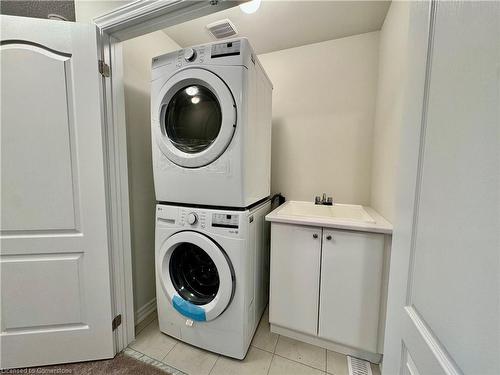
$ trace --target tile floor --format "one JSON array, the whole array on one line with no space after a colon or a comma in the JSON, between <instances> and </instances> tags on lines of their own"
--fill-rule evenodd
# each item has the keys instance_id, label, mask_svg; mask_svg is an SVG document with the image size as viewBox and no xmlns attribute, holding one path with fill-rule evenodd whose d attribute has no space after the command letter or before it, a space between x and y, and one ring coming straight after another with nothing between
<instances>
[{"instance_id":1,"label":"tile floor","mask_svg":"<svg viewBox=\"0 0 500 375\"><path fill-rule=\"evenodd\" d=\"M342 375L348 375L347 360L345 355L330 351L316 346L301 342L270 332L267 311L263 316L252 342L248 353L245 359L241 361L218 355L186 344L164 334L159 331L157 319L153 321L139 332L135 341L128 347L135 352L137 357L144 355L163 364L168 368L175 369L175 374L202 375L317 375L323 374ZM379 366L371 364L373 375L380 375Z\"/></svg>"}]
</instances>

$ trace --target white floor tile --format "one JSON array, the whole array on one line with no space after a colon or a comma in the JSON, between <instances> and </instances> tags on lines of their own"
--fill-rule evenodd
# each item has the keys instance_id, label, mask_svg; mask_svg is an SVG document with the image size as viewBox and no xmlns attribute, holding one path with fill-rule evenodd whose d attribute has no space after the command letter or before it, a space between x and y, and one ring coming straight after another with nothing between
<instances>
[{"instance_id":1,"label":"white floor tile","mask_svg":"<svg viewBox=\"0 0 500 375\"><path fill-rule=\"evenodd\" d=\"M244 360L231 359L223 356L219 357L214 367L209 375L266 375L269 369L273 355L270 353L251 346Z\"/></svg>"},{"instance_id":2,"label":"white floor tile","mask_svg":"<svg viewBox=\"0 0 500 375\"><path fill-rule=\"evenodd\" d=\"M254 336L251 345L258 348L272 353L274 352L279 335L271 332L270 328L267 308L264 313Z\"/></svg>"},{"instance_id":3,"label":"white floor tile","mask_svg":"<svg viewBox=\"0 0 500 375\"><path fill-rule=\"evenodd\" d=\"M156 309L155 311L144 318L144 320L135 326L135 335L137 336L150 324L155 320L157 320L157 314Z\"/></svg>"},{"instance_id":4,"label":"white floor tile","mask_svg":"<svg viewBox=\"0 0 500 375\"><path fill-rule=\"evenodd\" d=\"M328 350L327 353L327 373L335 375L348 375L348 371L347 358L344 354L342 354Z\"/></svg>"},{"instance_id":5,"label":"white floor tile","mask_svg":"<svg viewBox=\"0 0 500 375\"><path fill-rule=\"evenodd\" d=\"M268 375L318 375L325 374L324 372L288 359L275 355L273 358Z\"/></svg>"},{"instance_id":6,"label":"white floor tile","mask_svg":"<svg viewBox=\"0 0 500 375\"><path fill-rule=\"evenodd\" d=\"M275 354L304 364L318 369L326 372L326 349L313 345L282 336L280 336L275 350Z\"/></svg>"},{"instance_id":7,"label":"white floor tile","mask_svg":"<svg viewBox=\"0 0 500 375\"><path fill-rule=\"evenodd\" d=\"M179 342L165 357L162 361L167 364L190 375L208 375L212 369L218 357L218 355L189 345L181 342Z\"/></svg>"},{"instance_id":8,"label":"white floor tile","mask_svg":"<svg viewBox=\"0 0 500 375\"><path fill-rule=\"evenodd\" d=\"M174 346L177 342L177 340L166 335L160 332L158 325L158 321L154 320L145 328L141 332L133 343L128 346L133 349L150 357L161 361Z\"/></svg>"}]
</instances>

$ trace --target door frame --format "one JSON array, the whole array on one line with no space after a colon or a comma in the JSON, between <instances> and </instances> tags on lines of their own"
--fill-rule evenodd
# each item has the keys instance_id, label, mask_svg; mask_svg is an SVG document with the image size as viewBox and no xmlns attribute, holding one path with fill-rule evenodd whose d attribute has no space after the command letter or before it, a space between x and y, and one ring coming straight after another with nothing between
<instances>
[{"instance_id":1,"label":"door frame","mask_svg":"<svg viewBox=\"0 0 500 375\"><path fill-rule=\"evenodd\" d=\"M124 88L122 47L121 42L193 19L239 5L246 0L136 0L93 19L97 36L97 60L101 60L109 66L110 77L102 76L99 94L103 127L102 132L104 153L107 214L109 225L108 229L112 310L113 316L121 315L121 323L114 333L115 353L121 352L135 337L135 329L133 299L132 258L128 178Z\"/></svg>"},{"instance_id":2,"label":"door frame","mask_svg":"<svg viewBox=\"0 0 500 375\"><path fill-rule=\"evenodd\" d=\"M404 374L416 372L416 368L408 368L414 365L411 358L407 359L404 344L401 340L402 334L409 325L419 333L417 340L420 344L424 343L433 355L425 358L433 362L437 361L445 374L456 375L462 373L445 349L411 304L408 294L412 286L418 218L423 169L423 158L425 150L427 119L435 30L435 22L439 1L435 0L420 1L409 4L408 46L412 46L408 55L408 68L405 92L405 102L402 120L403 124L400 139L400 166L396 182L398 192L392 245L386 321L384 344L384 360L381 374Z\"/></svg>"},{"instance_id":3,"label":"door frame","mask_svg":"<svg viewBox=\"0 0 500 375\"><path fill-rule=\"evenodd\" d=\"M384 359L382 365L382 374L406 374L402 367L403 363L403 344L400 340L404 321L403 303L406 299L407 291L409 287L409 271L412 267L411 250L413 241L418 199L418 187L421 176L423 144L425 133L427 104L430 78L430 74L434 29L433 25L436 9L436 0L431 0L409 4L408 46L412 46L407 54L408 68L406 75L407 79L404 95L405 99L400 139L400 166L396 180L397 195L396 200L396 216L394 224L390 266L385 332L384 337Z\"/></svg>"}]
</instances>

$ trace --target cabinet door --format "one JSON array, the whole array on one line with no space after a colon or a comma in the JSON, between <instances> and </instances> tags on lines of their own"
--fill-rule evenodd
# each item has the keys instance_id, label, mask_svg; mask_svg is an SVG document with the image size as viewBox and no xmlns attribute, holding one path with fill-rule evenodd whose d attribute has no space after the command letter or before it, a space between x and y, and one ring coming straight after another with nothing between
<instances>
[{"instance_id":1,"label":"cabinet door","mask_svg":"<svg viewBox=\"0 0 500 375\"><path fill-rule=\"evenodd\" d=\"M384 246L384 235L371 233L354 232L324 229L322 253L319 326L319 337L371 352L377 352L377 343L383 262Z\"/></svg>"},{"instance_id":2,"label":"cabinet door","mask_svg":"<svg viewBox=\"0 0 500 375\"><path fill-rule=\"evenodd\" d=\"M322 228L300 226L285 224L273 223L271 231L270 297L270 323L312 335L317 335L319 292L319 284L322 232Z\"/></svg>"}]
</instances>

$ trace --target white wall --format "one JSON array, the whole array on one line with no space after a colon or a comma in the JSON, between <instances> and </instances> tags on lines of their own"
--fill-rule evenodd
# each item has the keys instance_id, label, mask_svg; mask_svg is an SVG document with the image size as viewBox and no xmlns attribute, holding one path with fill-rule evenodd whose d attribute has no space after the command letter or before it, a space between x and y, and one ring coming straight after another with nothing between
<instances>
[{"instance_id":1,"label":"white wall","mask_svg":"<svg viewBox=\"0 0 500 375\"><path fill-rule=\"evenodd\" d=\"M380 33L378 86L374 130L371 203L372 207L390 221L394 221L395 199L395 177L399 164L399 135L402 124L403 94L405 87L406 62L409 14L409 2L393 1L391 5Z\"/></svg>"},{"instance_id":2,"label":"white wall","mask_svg":"<svg viewBox=\"0 0 500 375\"><path fill-rule=\"evenodd\" d=\"M159 31L123 42L124 73L127 137L127 142L131 224L132 254L134 297L134 309L136 313L144 312L145 307L154 306L151 302L155 299L154 235L155 198L152 172L150 118L150 83L151 61L152 57L178 49L179 45L162 32ZM89 22L94 17L126 3L121 1L76 1L75 6L77 22Z\"/></svg>"},{"instance_id":3,"label":"white wall","mask_svg":"<svg viewBox=\"0 0 500 375\"><path fill-rule=\"evenodd\" d=\"M370 204L371 167L373 126L378 69L379 31L263 54L259 58L274 85L273 99L272 192L281 192L289 199L310 201L323 192L331 193L337 202L365 204Z\"/></svg>"},{"instance_id":4,"label":"white wall","mask_svg":"<svg viewBox=\"0 0 500 375\"><path fill-rule=\"evenodd\" d=\"M159 31L154 33L129 40L123 43L125 96L125 102L127 130L127 145L129 176L130 208L132 244L132 253L134 289L134 306L136 313L155 298L154 234L155 222L154 218L156 202L153 181L151 148L150 97L150 84L151 62L152 57L181 48L163 32Z\"/></svg>"}]
</instances>

